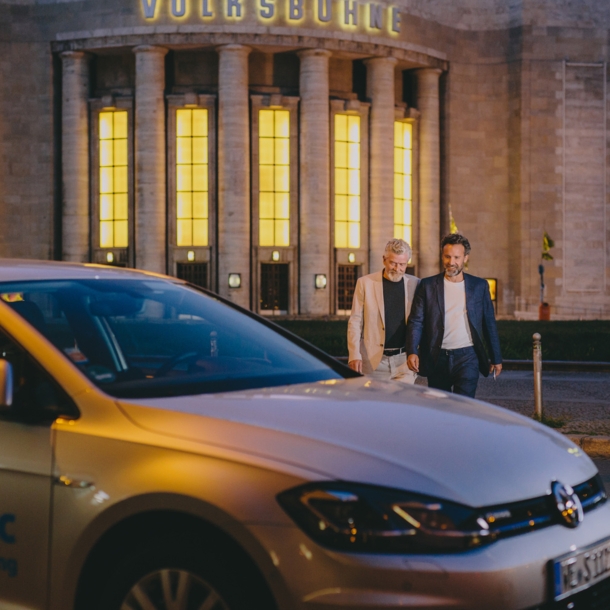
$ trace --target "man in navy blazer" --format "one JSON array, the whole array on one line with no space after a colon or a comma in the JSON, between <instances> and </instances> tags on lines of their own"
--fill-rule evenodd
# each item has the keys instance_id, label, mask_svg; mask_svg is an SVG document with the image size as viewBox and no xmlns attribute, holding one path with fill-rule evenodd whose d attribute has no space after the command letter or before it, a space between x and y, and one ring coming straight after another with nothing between
<instances>
[{"instance_id":1,"label":"man in navy blazer","mask_svg":"<svg viewBox=\"0 0 610 610\"><path fill-rule=\"evenodd\" d=\"M428 386L468 396L475 397L479 372L486 377L493 372L495 378L502 371L502 360L493 307L487 281L463 272L464 265L468 260L471 245L463 235L451 234L442 239L441 246L444 273L421 280L416 290L408 322L406 345L408 357L407 362L410 369L428 378ZM491 364L484 343L485 342L491 358Z\"/></svg>"}]
</instances>

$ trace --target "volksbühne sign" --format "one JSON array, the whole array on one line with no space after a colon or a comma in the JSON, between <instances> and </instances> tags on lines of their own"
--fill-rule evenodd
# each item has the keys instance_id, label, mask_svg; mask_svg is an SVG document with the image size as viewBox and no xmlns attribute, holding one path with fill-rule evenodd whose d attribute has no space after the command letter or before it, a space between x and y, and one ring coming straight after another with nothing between
<instances>
[{"instance_id":1,"label":"volksb\u00fchne sign","mask_svg":"<svg viewBox=\"0 0 610 610\"><path fill-rule=\"evenodd\" d=\"M196 11L202 21L210 23L222 23L239 21L252 11L257 20L263 23L273 24L277 21L283 21L285 25L300 26L305 18L321 26L325 24L334 23L344 29L362 28L369 33L384 32L394 35L400 33L401 17L399 9L393 6L385 6L374 2L362 3L357 0L141 0L145 20L155 20L163 13L177 19L186 18Z\"/></svg>"}]
</instances>

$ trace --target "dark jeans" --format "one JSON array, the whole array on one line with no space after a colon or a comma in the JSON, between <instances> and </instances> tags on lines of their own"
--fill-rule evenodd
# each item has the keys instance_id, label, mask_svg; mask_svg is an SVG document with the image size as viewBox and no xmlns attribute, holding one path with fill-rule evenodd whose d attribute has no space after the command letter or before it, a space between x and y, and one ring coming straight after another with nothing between
<instances>
[{"instance_id":1,"label":"dark jeans","mask_svg":"<svg viewBox=\"0 0 610 610\"><path fill-rule=\"evenodd\" d=\"M441 349L436 365L430 371L428 375L428 386L450 392L475 398L479 375L479 362L474 347L467 347L453 350L447 350Z\"/></svg>"}]
</instances>

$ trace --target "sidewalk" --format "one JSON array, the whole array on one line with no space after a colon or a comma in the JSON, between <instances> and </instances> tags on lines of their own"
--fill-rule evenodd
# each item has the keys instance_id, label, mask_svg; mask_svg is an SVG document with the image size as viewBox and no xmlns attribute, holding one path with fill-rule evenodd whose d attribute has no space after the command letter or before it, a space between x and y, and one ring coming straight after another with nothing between
<instances>
[{"instance_id":1,"label":"sidewalk","mask_svg":"<svg viewBox=\"0 0 610 610\"><path fill-rule=\"evenodd\" d=\"M543 397L544 417L552 419L558 424L563 424L555 429L567 435L590 455L602 457L610 457L610 374L606 372L567 372L547 371L543 370ZM494 383L492 377L480 379L476 398L501 406L531 417L534 410L533 371L508 370L503 372Z\"/></svg>"}]
</instances>

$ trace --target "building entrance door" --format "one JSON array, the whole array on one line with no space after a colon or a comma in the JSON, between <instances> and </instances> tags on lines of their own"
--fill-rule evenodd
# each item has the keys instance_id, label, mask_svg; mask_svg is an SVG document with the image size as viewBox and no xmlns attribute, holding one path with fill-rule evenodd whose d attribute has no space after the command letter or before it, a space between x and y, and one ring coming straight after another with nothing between
<instances>
[{"instance_id":1,"label":"building entrance door","mask_svg":"<svg viewBox=\"0 0 610 610\"><path fill-rule=\"evenodd\" d=\"M352 301L355 288L359 275L359 265L347 265L339 264L337 274L337 315L348 315L351 313Z\"/></svg>"},{"instance_id":2,"label":"building entrance door","mask_svg":"<svg viewBox=\"0 0 610 610\"><path fill-rule=\"evenodd\" d=\"M289 307L289 264L280 263L276 264L263 263L261 266L261 280L260 309L261 313L276 315L287 314Z\"/></svg>"}]
</instances>

